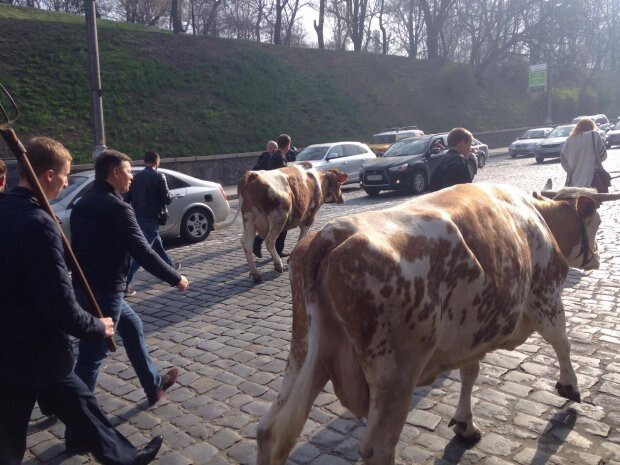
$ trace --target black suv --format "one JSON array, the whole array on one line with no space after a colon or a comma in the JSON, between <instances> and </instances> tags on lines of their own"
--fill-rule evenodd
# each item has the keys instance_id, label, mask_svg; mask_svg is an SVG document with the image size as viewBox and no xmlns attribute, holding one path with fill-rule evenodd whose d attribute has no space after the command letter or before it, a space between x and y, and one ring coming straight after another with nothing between
<instances>
[{"instance_id":1,"label":"black suv","mask_svg":"<svg viewBox=\"0 0 620 465\"><path fill-rule=\"evenodd\" d=\"M364 163L360 171L360 185L368 195L377 195L383 190L404 190L414 194L419 194L427 190L436 168L444 155L444 151L433 144L438 141L444 144L444 136L437 134L403 139L392 144L380 159L372 160ZM468 160L468 166L472 180L477 170L477 160L475 155L470 153Z\"/></svg>"}]
</instances>

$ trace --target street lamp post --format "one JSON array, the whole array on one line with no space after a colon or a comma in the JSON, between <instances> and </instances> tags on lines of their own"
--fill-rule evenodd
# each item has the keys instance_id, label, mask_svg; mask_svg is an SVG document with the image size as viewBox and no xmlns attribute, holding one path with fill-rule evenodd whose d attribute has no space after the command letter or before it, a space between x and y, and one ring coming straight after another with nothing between
<instances>
[{"instance_id":1,"label":"street lamp post","mask_svg":"<svg viewBox=\"0 0 620 465\"><path fill-rule=\"evenodd\" d=\"M98 41L96 23L96 7L95 0L86 0L85 4L86 8L86 23L87 27L90 79L91 97L94 127L93 126L94 146L92 156L93 161L106 147L104 121L103 115L102 94L102 88L100 74L99 58Z\"/></svg>"}]
</instances>

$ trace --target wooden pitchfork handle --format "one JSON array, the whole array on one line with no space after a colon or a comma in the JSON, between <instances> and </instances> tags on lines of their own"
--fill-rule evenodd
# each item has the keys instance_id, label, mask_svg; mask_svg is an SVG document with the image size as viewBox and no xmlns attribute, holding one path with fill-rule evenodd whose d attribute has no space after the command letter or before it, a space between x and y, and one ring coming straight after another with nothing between
<instances>
[{"instance_id":1,"label":"wooden pitchfork handle","mask_svg":"<svg viewBox=\"0 0 620 465\"><path fill-rule=\"evenodd\" d=\"M15 156L33 192L41 207L48 213L55 223L61 235L65 251L69 266L73 273L76 274L79 283L86 294L90 305L91 314L97 318L104 318L79 264L62 229L44 193L28 159L26 151L14 131L10 128L1 128L0 131L4 139ZM113 337L105 338L106 345L111 352L116 351L116 346Z\"/></svg>"}]
</instances>

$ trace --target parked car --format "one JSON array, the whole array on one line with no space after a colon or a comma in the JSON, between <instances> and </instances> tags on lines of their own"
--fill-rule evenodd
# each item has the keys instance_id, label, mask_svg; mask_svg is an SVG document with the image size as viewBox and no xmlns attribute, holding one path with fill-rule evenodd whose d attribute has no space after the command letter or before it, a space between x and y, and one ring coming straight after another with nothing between
<instances>
[{"instance_id":1,"label":"parked car","mask_svg":"<svg viewBox=\"0 0 620 465\"><path fill-rule=\"evenodd\" d=\"M606 132L605 141L607 148L610 148L614 146L620 145L620 121L617 121L611 129Z\"/></svg>"},{"instance_id":2,"label":"parked car","mask_svg":"<svg viewBox=\"0 0 620 465\"><path fill-rule=\"evenodd\" d=\"M415 194L419 194L427 190L437 167L445 153L441 148L431 147L436 140L444 143L444 135L436 134L403 139L394 143L384 154L381 158L364 163L360 171L360 186L369 195L377 195L383 190L403 190ZM471 173L477 169L477 158L471 153L467 163Z\"/></svg>"},{"instance_id":3,"label":"parked car","mask_svg":"<svg viewBox=\"0 0 620 465\"><path fill-rule=\"evenodd\" d=\"M571 132L576 125L574 124L567 125L562 125L555 128L542 140L539 146L535 151L536 163L542 163L545 158L555 158L559 157L563 145L565 141L570 135Z\"/></svg>"},{"instance_id":4,"label":"parked car","mask_svg":"<svg viewBox=\"0 0 620 465\"><path fill-rule=\"evenodd\" d=\"M313 144L301 150L297 156L295 164L299 164L302 162L310 162L313 168L323 172L333 168L341 170L348 175L347 183L359 182L359 172L360 168L365 161L376 158L376 156L367 145L359 142L343 141L345 142L339 142L319 144Z\"/></svg>"},{"instance_id":5,"label":"parked car","mask_svg":"<svg viewBox=\"0 0 620 465\"><path fill-rule=\"evenodd\" d=\"M576 117L572 120L572 123L575 124L582 118L588 118L592 119L597 126L601 131L606 131L611 128L611 124L605 114L597 114L595 115L584 115Z\"/></svg>"},{"instance_id":6,"label":"parked car","mask_svg":"<svg viewBox=\"0 0 620 465\"><path fill-rule=\"evenodd\" d=\"M513 142L509 146L509 154L513 159L520 155L525 155L534 156L543 139L554 129L550 127L541 127L527 130Z\"/></svg>"},{"instance_id":7,"label":"parked car","mask_svg":"<svg viewBox=\"0 0 620 465\"><path fill-rule=\"evenodd\" d=\"M223 189L220 184L199 179L168 169L160 168L157 170L165 175L173 200L168 206L169 218L165 225L160 226L160 233L163 238L168 238L180 236L188 242L197 242L202 241L226 219L230 211L230 207ZM69 184L56 199L50 202L53 210L62 223L62 228L69 239L70 235L70 216L72 209L87 192L93 187L95 174L93 170L74 174L69 177ZM144 168L136 167L131 169L134 173Z\"/></svg>"},{"instance_id":8,"label":"parked car","mask_svg":"<svg viewBox=\"0 0 620 465\"><path fill-rule=\"evenodd\" d=\"M418 137L424 135L424 132L416 126L409 126L405 127L387 129L373 135L371 142L368 144L372 151L378 156L382 156L384 152L388 149L390 145L397 141L410 137Z\"/></svg>"},{"instance_id":9,"label":"parked car","mask_svg":"<svg viewBox=\"0 0 620 465\"><path fill-rule=\"evenodd\" d=\"M478 168L484 167L488 159L489 154L489 150L488 145L483 143L477 139L475 137L472 142L472 146L471 147L472 151L475 155L478 161Z\"/></svg>"}]
</instances>

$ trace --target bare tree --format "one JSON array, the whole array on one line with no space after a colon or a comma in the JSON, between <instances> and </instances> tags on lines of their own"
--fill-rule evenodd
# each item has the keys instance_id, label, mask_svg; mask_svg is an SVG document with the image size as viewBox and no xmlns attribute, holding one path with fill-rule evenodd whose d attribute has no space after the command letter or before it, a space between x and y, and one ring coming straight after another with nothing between
<instances>
[{"instance_id":1,"label":"bare tree","mask_svg":"<svg viewBox=\"0 0 620 465\"><path fill-rule=\"evenodd\" d=\"M325 49L324 34L324 25L326 6L326 0L319 0L319 18L318 25L315 19L313 25L314 29L317 34L317 43L319 49Z\"/></svg>"},{"instance_id":2,"label":"bare tree","mask_svg":"<svg viewBox=\"0 0 620 465\"><path fill-rule=\"evenodd\" d=\"M419 0L419 4L424 13L423 17L426 27L426 38L427 58L434 59L439 57L439 41L443 26L451 10L456 2L456 0Z\"/></svg>"}]
</instances>

